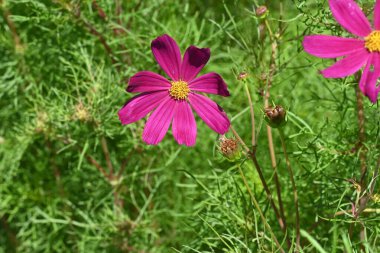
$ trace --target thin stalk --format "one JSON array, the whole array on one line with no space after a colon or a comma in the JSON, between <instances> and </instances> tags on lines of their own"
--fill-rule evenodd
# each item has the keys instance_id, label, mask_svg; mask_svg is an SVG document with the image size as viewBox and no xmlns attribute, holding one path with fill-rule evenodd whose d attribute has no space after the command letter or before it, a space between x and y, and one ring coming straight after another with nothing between
<instances>
[{"instance_id":1,"label":"thin stalk","mask_svg":"<svg viewBox=\"0 0 380 253\"><path fill-rule=\"evenodd\" d=\"M290 246L292 244L287 236L287 229L284 225L284 222L282 218L279 213L278 209L275 203L274 202L272 194L268 186L264 177L260 166L258 162L255 153L255 148L253 152L252 152L241 138L234 128L230 125L230 130L231 130L235 137L241 144L245 150L252 160L255 167L259 175L261 182L266 193L268 199L277 219L279 224L285 235L286 240L288 245Z\"/></svg>"},{"instance_id":2,"label":"thin stalk","mask_svg":"<svg viewBox=\"0 0 380 253\"><path fill-rule=\"evenodd\" d=\"M358 138L359 138L357 147L358 147L361 174L360 179L360 187L361 191L366 190L366 185L365 178L367 173L366 158L366 153L364 145L365 139L365 128L364 124L365 121L364 112L363 97L360 90L357 85L356 90L357 105L358 121L359 131ZM367 204L369 197L364 194L359 201L359 209L356 215L357 217L363 209L364 210ZM362 225L360 233L360 240L362 243L362 248L365 241L365 229ZM352 224L350 230L353 230Z\"/></svg>"},{"instance_id":3,"label":"thin stalk","mask_svg":"<svg viewBox=\"0 0 380 253\"><path fill-rule=\"evenodd\" d=\"M255 154L250 153L250 156L256 169L258 173L262 184L268 198L270 202L270 204L274 212L279 224L285 235L287 234L287 229L284 225L284 222L282 218L279 213L278 209L275 203L271 192L268 186L264 177L260 166L258 162ZM290 241L288 241L288 243L290 246ZM287 237L287 240L289 240Z\"/></svg>"},{"instance_id":4,"label":"thin stalk","mask_svg":"<svg viewBox=\"0 0 380 253\"><path fill-rule=\"evenodd\" d=\"M294 177L294 174L291 165L288 155L286 147L284 135L283 131L280 127L279 129L279 133L285 158L286 160L287 167L291 180L291 182L293 190L294 201L296 212L296 252L300 252L300 219L299 212L298 195Z\"/></svg>"},{"instance_id":5,"label":"thin stalk","mask_svg":"<svg viewBox=\"0 0 380 253\"><path fill-rule=\"evenodd\" d=\"M272 167L274 171L274 178L278 202L279 204L280 214L284 224L285 230L287 229L287 224L283 204L281 193L281 187L278 176L277 169L277 165L274 148L273 141L272 131L271 127L268 125L266 126L267 132L268 143L270 155ZM276 62L277 46L277 42L269 23L268 20L265 20L265 24L268 31L271 43L271 48L272 50L268 76L267 81L267 85L264 97L264 108L267 108L269 106L270 90L272 85L273 77L276 72ZM282 28L282 22L279 22L279 32ZM281 17L282 15L282 9L281 7ZM280 2L282 8L282 3L281 3Z\"/></svg>"},{"instance_id":6,"label":"thin stalk","mask_svg":"<svg viewBox=\"0 0 380 253\"><path fill-rule=\"evenodd\" d=\"M276 160L274 147L273 142L272 130L270 126L266 124L268 143L271 161L271 164L274 171L274 178L276 190L276 192L278 200L280 212L280 214L283 220L285 229L287 228L287 224L284 210L282 198L281 193L281 187L278 176L277 169L277 164ZM268 87L264 98L264 108L267 108L269 105L269 99L270 95L269 88L271 87Z\"/></svg>"},{"instance_id":7,"label":"thin stalk","mask_svg":"<svg viewBox=\"0 0 380 253\"><path fill-rule=\"evenodd\" d=\"M20 37L17 31L16 25L15 24L12 20L11 17L12 13L5 7L5 3L3 6L3 0L0 0L0 9L3 9L3 15L6 22L9 28L13 38L15 47L16 49L22 47L22 45Z\"/></svg>"},{"instance_id":8,"label":"thin stalk","mask_svg":"<svg viewBox=\"0 0 380 253\"><path fill-rule=\"evenodd\" d=\"M255 118L253 105L250 91L248 86L247 81L244 81L245 89L248 100L250 111L251 116L252 134L252 141L251 139L252 148L255 148L256 146L255 129Z\"/></svg>"},{"instance_id":9,"label":"thin stalk","mask_svg":"<svg viewBox=\"0 0 380 253\"><path fill-rule=\"evenodd\" d=\"M359 156L361 167L360 165L361 170L361 174L360 181L361 189L365 189L365 178L367 170L366 161L366 152L364 147L365 137L365 125L364 127L365 121L364 112L363 97L359 88L358 86L356 89L357 106L358 120L359 133L358 139L359 137L358 144Z\"/></svg>"},{"instance_id":10,"label":"thin stalk","mask_svg":"<svg viewBox=\"0 0 380 253\"><path fill-rule=\"evenodd\" d=\"M234 126L230 125L230 129L233 134L235 137L239 142L245 150L246 153L247 151L247 154L250 150L243 140L241 138L234 128L232 127Z\"/></svg>"},{"instance_id":11,"label":"thin stalk","mask_svg":"<svg viewBox=\"0 0 380 253\"><path fill-rule=\"evenodd\" d=\"M279 242L272 230L263 213L259 205L250 188L247 182L247 180L242 170L240 164L239 166L239 171L246 187L248 191L252 202L259 213L262 220L269 231L272 237L280 251L281 252L285 253L285 252Z\"/></svg>"},{"instance_id":12,"label":"thin stalk","mask_svg":"<svg viewBox=\"0 0 380 253\"><path fill-rule=\"evenodd\" d=\"M113 167L110 156L110 152L109 151L107 142L104 136L102 136L101 139L101 143L102 149L104 154L108 169L109 169L109 175L112 180L113 178Z\"/></svg>"}]
</instances>

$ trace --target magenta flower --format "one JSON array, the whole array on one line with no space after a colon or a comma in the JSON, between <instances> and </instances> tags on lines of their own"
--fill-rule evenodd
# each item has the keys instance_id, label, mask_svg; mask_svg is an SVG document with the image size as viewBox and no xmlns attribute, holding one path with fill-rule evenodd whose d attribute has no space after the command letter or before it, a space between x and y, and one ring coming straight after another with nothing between
<instances>
[{"instance_id":1,"label":"magenta flower","mask_svg":"<svg viewBox=\"0 0 380 253\"><path fill-rule=\"evenodd\" d=\"M129 124L139 120L144 117L150 112L153 111L146 123L142 137L144 141L148 144L156 145L163 139L171 124L174 137L179 144L184 144L188 146L192 146L196 143L197 128L193 112L193 109L199 116L211 129L220 134L226 133L230 127L230 122L225 112L217 104L207 97L199 94L201 92L226 96L230 95L226 85L221 76L216 73L209 73L196 78L196 77L208 61L210 57L210 50L207 48L198 48L194 46L190 46L186 51L182 60L178 45L171 37L165 34L152 41L151 48L156 61L170 78L170 81L160 75L149 71L143 71L136 74L130 78L127 90L129 92L142 92L128 101L118 113L120 121L124 124Z\"/></svg>"},{"instance_id":2,"label":"magenta flower","mask_svg":"<svg viewBox=\"0 0 380 253\"><path fill-rule=\"evenodd\" d=\"M376 0L374 12L374 30L357 4L352 0L329 0L329 4L333 15L339 24L349 32L353 34L357 38L344 38L326 35L314 35L305 37L303 43L305 51L312 55L322 58L332 58L343 57L330 67L320 72L325 78L341 78L353 74L365 66L359 85L362 92L370 99L372 103L376 103L380 89L377 85L377 81L380 75L380 0Z\"/></svg>"}]
</instances>

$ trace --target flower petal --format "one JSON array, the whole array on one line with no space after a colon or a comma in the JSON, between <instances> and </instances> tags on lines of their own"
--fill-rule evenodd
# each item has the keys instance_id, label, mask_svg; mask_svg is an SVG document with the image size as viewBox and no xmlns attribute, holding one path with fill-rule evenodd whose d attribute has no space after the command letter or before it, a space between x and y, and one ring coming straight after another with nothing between
<instances>
[{"instance_id":1,"label":"flower petal","mask_svg":"<svg viewBox=\"0 0 380 253\"><path fill-rule=\"evenodd\" d=\"M308 53L315 56L322 58L334 58L344 56L349 54L359 49L364 48L365 42L362 40L350 38L343 38L334 36L324 35L314 35L310 36L305 36L303 43L304 50Z\"/></svg>"},{"instance_id":2,"label":"flower petal","mask_svg":"<svg viewBox=\"0 0 380 253\"><path fill-rule=\"evenodd\" d=\"M164 137L168 130L174 114L176 106L176 101L168 96L163 100L156 110L152 113L147 122L144 129L142 139L148 144L155 145L159 143Z\"/></svg>"},{"instance_id":3,"label":"flower petal","mask_svg":"<svg viewBox=\"0 0 380 253\"><path fill-rule=\"evenodd\" d=\"M371 77L371 72L370 74L371 65L373 65L373 55L371 54L368 59L366 65L364 69L359 83L359 87L361 91L365 94L365 87L369 79L370 81Z\"/></svg>"},{"instance_id":4,"label":"flower petal","mask_svg":"<svg viewBox=\"0 0 380 253\"><path fill-rule=\"evenodd\" d=\"M180 76L181 58L180 50L175 40L165 33L164 35L158 37L152 41L151 46L152 52L158 63L161 67L172 80L179 80Z\"/></svg>"},{"instance_id":5,"label":"flower petal","mask_svg":"<svg viewBox=\"0 0 380 253\"><path fill-rule=\"evenodd\" d=\"M119 110L118 115L120 120L123 125L132 123L139 120L144 117L158 105L164 98L168 96L167 91L163 91L159 92L155 92L143 93L136 96L131 99Z\"/></svg>"},{"instance_id":6,"label":"flower petal","mask_svg":"<svg viewBox=\"0 0 380 253\"><path fill-rule=\"evenodd\" d=\"M378 75L376 79L376 77L372 79L370 83L367 86L366 90L366 94L365 94L370 100L374 105L377 102L379 93L380 91L380 87L377 86L377 81L379 77Z\"/></svg>"},{"instance_id":7,"label":"flower petal","mask_svg":"<svg viewBox=\"0 0 380 253\"><path fill-rule=\"evenodd\" d=\"M360 49L340 60L330 67L320 72L322 73L324 77L329 78L341 78L353 74L359 70L367 61L370 55L370 53L365 49Z\"/></svg>"},{"instance_id":8,"label":"flower petal","mask_svg":"<svg viewBox=\"0 0 380 253\"><path fill-rule=\"evenodd\" d=\"M189 82L194 79L206 64L208 61L210 57L210 49L208 48L198 48L194 46L190 46L185 52L181 68L181 77L184 81Z\"/></svg>"},{"instance_id":9,"label":"flower petal","mask_svg":"<svg viewBox=\"0 0 380 253\"><path fill-rule=\"evenodd\" d=\"M360 81L359 86L362 92L369 98L372 103L376 103L377 101L378 95L380 91L380 85L378 88L377 83L380 76L380 55L378 54L374 54L368 61L366 66L364 70ZM373 65L374 69L374 71L370 71L371 65Z\"/></svg>"},{"instance_id":10,"label":"flower petal","mask_svg":"<svg viewBox=\"0 0 380 253\"><path fill-rule=\"evenodd\" d=\"M195 118L191 108L187 101L177 101L176 110L173 119L172 125L172 129L173 135L179 144L184 144L187 146L191 146L195 145L196 141L197 129Z\"/></svg>"},{"instance_id":11,"label":"flower petal","mask_svg":"<svg viewBox=\"0 0 380 253\"><path fill-rule=\"evenodd\" d=\"M372 31L371 26L368 20L360 8L355 1L351 0L329 0L330 10L331 8L332 13L335 18L341 25L345 29L353 34L358 36L363 37L367 36Z\"/></svg>"},{"instance_id":12,"label":"flower petal","mask_svg":"<svg viewBox=\"0 0 380 253\"><path fill-rule=\"evenodd\" d=\"M189 83L189 88L194 91L202 92L224 96L230 96L230 94L227 88L227 86L223 79L219 74L212 72L201 76L195 79Z\"/></svg>"},{"instance_id":13,"label":"flower petal","mask_svg":"<svg viewBox=\"0 0 380 253\"><path fill-rule=\"evenodd\" d=\"M136 74L132 77L130 78L127 89L128 92L148 92L153 91L166 90L170 89L171 85L169 81L165 78L160 75L153 72L147 71L141 71Z\"/></svg>"},{"instance_id":14,"label":"flower petal","mask_svg":"<svg viewBox=\"0 0 380 253\"><path fill-rule=\"evenodd\" d=\"M376 0L376 3L374 9L374 26L376 30L379 30L380 28L380 0Z\"/></svg>"},{"instance_id":15,"label":"flower petal","mask_svg":"<svg viewBox=\"0 0 380 253\"><path fill-rule=\"evenodd\" d=\"M195 93L191 93L188 98L192 107L197 113L200 117L211 129L220 134L224 134L229 130L230 122L226 114L221 107L214 102L210 99L204 96Z\"/></svg>"}]
</instances>

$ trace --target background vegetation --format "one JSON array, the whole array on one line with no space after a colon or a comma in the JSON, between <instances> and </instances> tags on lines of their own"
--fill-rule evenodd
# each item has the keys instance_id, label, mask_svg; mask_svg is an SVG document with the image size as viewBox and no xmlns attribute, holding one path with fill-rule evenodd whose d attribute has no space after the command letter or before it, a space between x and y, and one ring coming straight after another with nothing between
<instances>
[{"instance_id":1,"label":"background vegetation","mask_svg":"<svg viewBox=\"0 0 380 253\"><path fill-rule=\"evenodd\" d=\"M150 51L150 41L165 32L176 39L183 52L190 44L211 48L211 60L202 73L216 71L224 77L232 94L230 98L213 97L227 112L236 130L248 144L251 137L250 114L243 84L235 78L242 71L249 73L248 83L252 94L256 117L258 139L257 156L271 191L275 191L265 126L263 122L264 90L271 83L271 102L285 106L289 112L289 121L285 129L286 141L299 193L303 252L376 252L380 251L378 187L368 202L368 211L356 218L350 211L359 193L355 187L360 180L361 155L368 170L366 180L370 183L378 166L380 109L364 98L365 138L359 138L359 133L355 77L334 80L322 78L318 71L333 62L309 56L303 52L301 43L304 34L346 34L332 17L326 0L239 1L199 0L99 1L43 0L0 0L0 252L273 252L276 246L252 202L237 168L241 166L268 222L281 243L284 238L251 161L227 162L218 151L218 136L198 119L197 145L192 148L178 146L170 132L159 146L148 146L142 142L141 135L145 120L126 126L121 126L116 112L132 95L125 92L128 77L139 71L148 70L161 72ZM274 131L274 142L286 216L288 220L290 238L294 240L294 206L290 181L278 134ZM265 4L270 12L260 19L255 13L256 6ZM357 1L371 17L373 1ZM359 234L363 227L367 234L361 238Z\"/></svg>"}]
</instances>

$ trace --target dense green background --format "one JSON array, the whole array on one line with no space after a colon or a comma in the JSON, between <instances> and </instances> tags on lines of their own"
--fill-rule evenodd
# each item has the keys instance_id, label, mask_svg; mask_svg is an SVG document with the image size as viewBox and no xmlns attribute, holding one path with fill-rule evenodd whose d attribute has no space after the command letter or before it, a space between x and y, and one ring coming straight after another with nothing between
<instances>
[{"instance_id":1,"label":"dense green background","mask_svg":"<svg viewBox=\"0 0 380 253\"><path fill-rule=\"evenodd\" d=\"M150 51L150 42L160 34L168 33L179 43L182 53L190 44L211 48L211 60L201 73L216 71L224 77L232 94L230 98L213 97L226 111L240 135L249 144L251 130L248 106L242 83L235 78L243 70L251 74L248 80L254 99L258 137L258 158L270 186L274 190L265 126L262 119L263 99L261 92L267 83L263 78L270 70L271 45L267 30L264 36L258 27L265 21L254 16L255 1L150 0L138 1L0 0L0 242L0 252L271 252L273 244L257 212L252 206L235 164L224 160L217 150L218 136L199 119L197 145L192 148L178 146L170 132L158 146L148 146L142 142L141 135L145 120L126 126L120 124L116 112L132 95L124 91L129 77L140 70L151 70L162 74ZM367 238L364 247L367 252L380 251L378 218L375 213L364 214L357 221L347 214L331 219L336 211L351 209L350 202L356 199L355 189L346 179L360 177L360 162L355 147L358 140L358 129L355 90L357 83L353 77L335 80L321 78L317 71L333 62L309 56L303 52L301 43L304 33L345 34L332 17L325 0L257 1L268 6L269 12L267 19L277 39L276 71L271 92L271 101L284 105L290 111L288 124L285 131L300 197L301 227L328 252L359 252L359 224L366 226ZM375 170L379 149L379 107L365 100L367 165L369 182ZM294 224L294 208L290 184L277 132L273 132L286 213L291 229ZM246 160L243 168L271 226L281 240L282 235L252 165ZM97 169L97 164L109 173L108 153L114 172L112 177L106 178ZM305 252L318 252L309 239L302 237ZM366 13L372 13L373 1L359 1ZM370 201L370 208L380 208L378 203ZM285 32L277 35L279 27ZM103 151L106 142L109 152ZM117 3L123 5L119 13ZM354 234L348 233L350 226Z\"/></svg>"}]
</instances>

